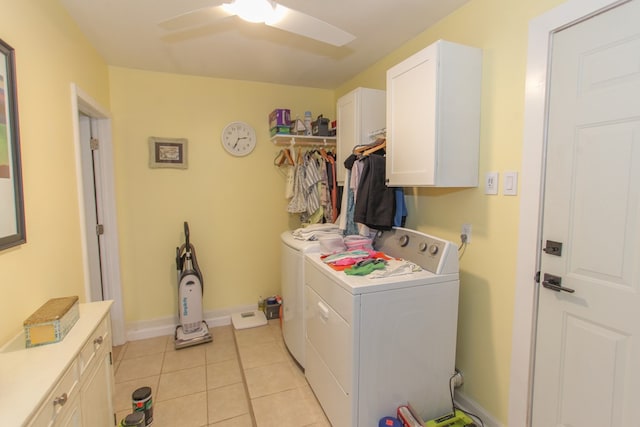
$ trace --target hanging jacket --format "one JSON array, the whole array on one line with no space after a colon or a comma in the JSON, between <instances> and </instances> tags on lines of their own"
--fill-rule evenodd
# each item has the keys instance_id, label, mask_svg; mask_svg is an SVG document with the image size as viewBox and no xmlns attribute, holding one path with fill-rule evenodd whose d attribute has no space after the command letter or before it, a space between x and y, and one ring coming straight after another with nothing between
<instances>
[{"instance_id":1,"label":"hanging jacket","mask_svg":"<svg viewBox=\"0 0 640 427\"><path fill-rule=\"evenodd\" d=\"M386 230L391 229L394 223L395 205L395 189L387 187L385 183L385 176L386 160L382 155L372 154L360 160L365 163L362 171L358 188L354 214L354 221L364 224L372 228L380 230Z\"/></svg>"}]
</instances>

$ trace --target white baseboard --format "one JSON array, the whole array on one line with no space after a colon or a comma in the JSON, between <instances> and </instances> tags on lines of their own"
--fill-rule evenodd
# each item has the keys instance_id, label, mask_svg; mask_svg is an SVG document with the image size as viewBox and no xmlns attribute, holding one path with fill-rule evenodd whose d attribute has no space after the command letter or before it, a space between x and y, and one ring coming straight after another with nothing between
<instances>
[{"instance_id":1,"label":"white baseboard","mask_svg":"<svg viewBox=\"0 0 640 427\"><path fill-rule=\"evenodd\" d=\"M168 335L173 335L178 324L178 315L166 317L127 323L125 328L127 341L132 341ZM204 313L204 319L210 328L219 326L223 326L231 324L231 314L238 312L251 311L256 309L256 304L231 308L215 310Z\"/></svg>"},{"instance_id":2,"label":"white baseboard","mask_svg":"<svg viewBox=\"0 0 640 427\"><path fill-rule=\"evenodd\" d=\"M506 427L497 420L487 411L480 405L475 401L467 396L463 393L458 390L455 391L454 399L457 406L462 409L480 417L483 421L484 427ZM479 423L477 427L480 427Z\"/></svg>"}]
</instances>

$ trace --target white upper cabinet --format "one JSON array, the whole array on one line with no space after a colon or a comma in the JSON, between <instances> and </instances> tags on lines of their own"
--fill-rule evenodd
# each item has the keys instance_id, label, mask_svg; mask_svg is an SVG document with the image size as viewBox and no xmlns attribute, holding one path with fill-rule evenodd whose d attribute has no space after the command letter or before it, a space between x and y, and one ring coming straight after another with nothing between
<instances>
[{"instance_id":1,"label":"white upper cabinet","mask_svg":"<svg viewBox=\"0 0 640 427\"><path fill-rule=\"evenodd\" d=\"M386 91L359 87L341 97L337 102L337 113L336 170L338 184L343 185L345 177L344 161L352 152L355 146L369 143L369 133L385 127Z\"/></svg>"},{"instance_id":2,"label":"white upper cabinet","mask_svg":"<svg viewBox=\"0 0 640 427\"><path fill-rule=\"evenodd\" d=\"M480 49L440 40L391 68L387 72L387 141L386 168L387 186L473 187L478 185L478 161L480 126L480 108L482 53Z\"/></svg>"}]
</instances>

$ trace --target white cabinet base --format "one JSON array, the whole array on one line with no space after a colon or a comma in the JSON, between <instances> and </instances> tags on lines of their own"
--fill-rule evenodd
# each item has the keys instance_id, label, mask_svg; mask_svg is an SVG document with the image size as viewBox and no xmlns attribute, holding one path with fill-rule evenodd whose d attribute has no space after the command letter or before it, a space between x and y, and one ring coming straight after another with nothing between
<instances>
[{"instance_id":1,"label":"white cabinet base","mask_svg":"<svg viewBox=\"0 0 640 427\"><path fill-rule=\"evenodd\" d=\"M113 407L114 375L111 356L112 346L111 323L109 313L112 301L80 304L80 318L61 342L32 348L24 348L24 334L20 335L0 349L0 389L11 392L0 394L0 426L53 427L72 426L113 427L115 423Z\"/></svg>"}]
</instances>

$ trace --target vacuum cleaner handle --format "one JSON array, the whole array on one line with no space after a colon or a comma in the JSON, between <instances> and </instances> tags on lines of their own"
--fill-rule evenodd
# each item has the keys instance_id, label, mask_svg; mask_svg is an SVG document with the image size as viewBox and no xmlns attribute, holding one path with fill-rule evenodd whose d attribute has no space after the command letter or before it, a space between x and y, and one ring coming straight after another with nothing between
<instances>
[{"instance_id":1,"label":"vacuum cleaner handle","mask_svg":"<svg viewBox=\"0 0 640 427\"><path fill-rule=\"evenodd\" d=\"M184 224L184 229L186 240L186 246L188 250L189 246L189 229L188 222L185 221Z\"/></svg>"}]
</instances>

